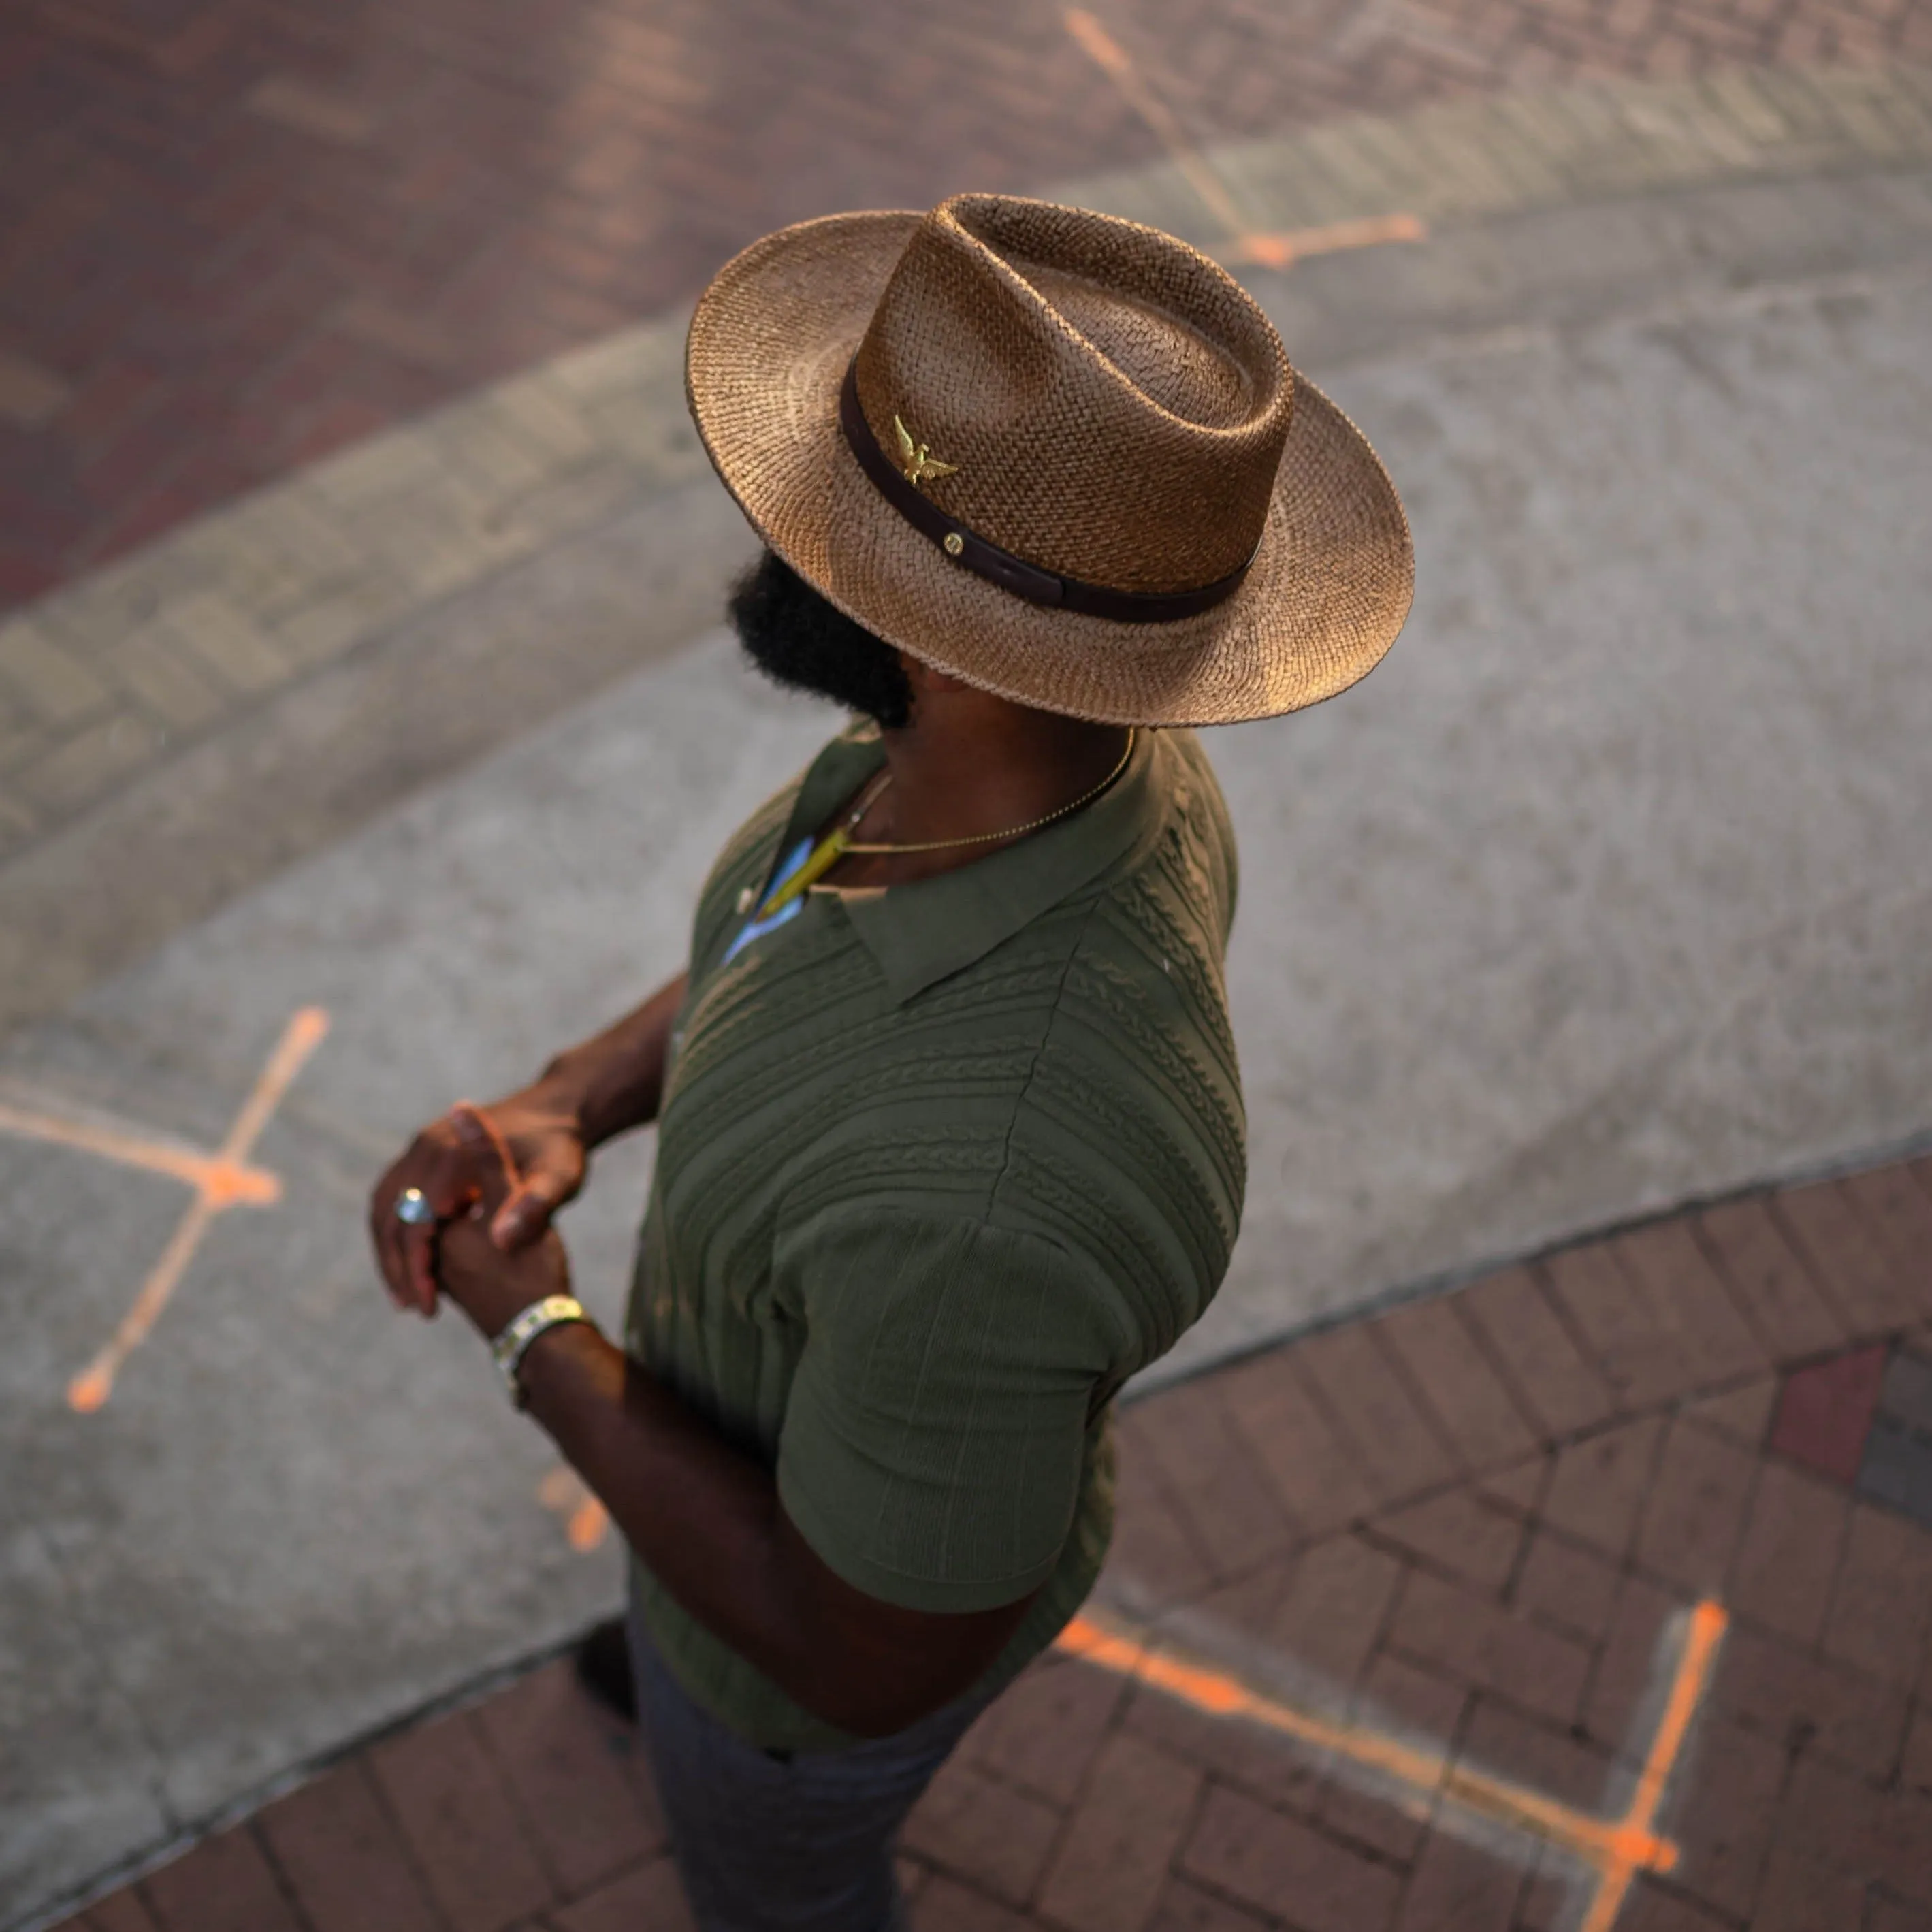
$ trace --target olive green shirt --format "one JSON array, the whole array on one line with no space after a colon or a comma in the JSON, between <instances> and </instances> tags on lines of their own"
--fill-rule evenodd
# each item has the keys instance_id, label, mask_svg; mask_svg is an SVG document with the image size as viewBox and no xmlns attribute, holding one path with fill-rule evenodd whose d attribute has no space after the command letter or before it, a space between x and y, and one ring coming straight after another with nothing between
<instances>
[{"instance_id":1,"label":"olive green shirt","mask_svg":"<svg viewBox=\"0 0 1932 1932\"><path fill-rule=\"evenodd\" d=\"M1198 1317L1223 1277L1241 1209L1245 1124L1222 973L1237 888L1234 842L1220 791L1191 733L1142 731L1122 777L1084 811L953 872L885 891L811 890L788 920L743 943L746 903L882 761L876 731L862 725L836 740L730 841L702 892L660 1118L656 1171L637 1257L626 1341L632 1356L775 1472L782 1504L818 1556L850 1585L883 1600L932 1612L976 1612L1040 1593L976 1690L992 1692L1052 1640L1097 1576L1112 1527L1110 1400ZM640 1563L634 1581L647 1628L683 1686L743 1737L766 1747L833 1748L851 1740L808 1712L683 1611Z\"/></svg>"}]
</instances>

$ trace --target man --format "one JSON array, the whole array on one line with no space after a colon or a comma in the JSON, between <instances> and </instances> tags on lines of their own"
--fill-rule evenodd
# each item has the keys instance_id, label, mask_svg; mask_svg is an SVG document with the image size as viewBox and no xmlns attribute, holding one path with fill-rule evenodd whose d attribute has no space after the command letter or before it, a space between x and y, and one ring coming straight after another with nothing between
<instances>
[{"instance_id":1,"label":"man","mask_svg":"<svg viewBox=\"0 0 1932 1932\"><path fill-rule=\"evenodd\" d=\"M1044 204L973 195L916 214L848 215L782 231L730 263L699 304L688 351L690 402L712 460L771 553L734 596L740 634L766 669L862 714L730 842L700 897L686 974L512 1097L428 1127L374 1190L371 1228L392 1292L426 1313L447 1293L490 1338L516 1395L607 1505L633 1551L631 1632L640 1713L693 1907L705 1928L880 1928L896 1922L890 1846L908 1808L974 1717L1061 1628L1096 1580L1110 1530L1110 1402L1200 1314L1224 1274L1244 1188L1244 1119L1222 970L1236 891L1232 833L1203 754L1183 726L1285 712L1344 688L1388 649L1407 612L1412 572L1406 524L1389 480L1352 426L1291 370L1272 326L1238 284L1185 244L1126 223ZM622 1349L580 1318L550 1216L580 1187L591 1148L651 1120L659 1142Z\"/></svg>"}]
</instances>

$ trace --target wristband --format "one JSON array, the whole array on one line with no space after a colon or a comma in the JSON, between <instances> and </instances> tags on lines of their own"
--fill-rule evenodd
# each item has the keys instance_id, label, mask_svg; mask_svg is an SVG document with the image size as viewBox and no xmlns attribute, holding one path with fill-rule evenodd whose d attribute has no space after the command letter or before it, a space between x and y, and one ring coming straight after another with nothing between
<instances>
[{"instance_id":1,"label":"wristband","mask_svg":"<svg viewBox=\"0 0 1932 1932\"><path fill-rule=\"evenodd\" d=\"M590 1317L574 1296L560 1294L547 1297L521 1310L490 1343L493 1358L505 1382L514 1406L521 1410L526 1405L526 1396L517 1374L521 1360L532 1342L548 1329L568 1322L590 1322Z\"/></svg>"}]
</instances>

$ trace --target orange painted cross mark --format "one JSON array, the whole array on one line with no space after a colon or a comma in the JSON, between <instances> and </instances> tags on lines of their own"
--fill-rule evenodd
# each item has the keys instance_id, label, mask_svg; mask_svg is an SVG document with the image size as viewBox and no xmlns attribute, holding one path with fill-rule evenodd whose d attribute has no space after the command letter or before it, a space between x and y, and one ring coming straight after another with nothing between
<instances>
[{"instance_id":1,"label":"orange painted cross mark","mask_svg":"<svg viewBox=\"0 0 1932 1932\"><path fill-rule=\"evenodd\" d=\"M1064 13L1064 23L1070 35L1107 76L1162 145L1184 178L1224 233L1222 259L1230 263L1252 263L1279 270L1313 254L1424 239L1426 232L1422 221L1411 214L1395 214L1283 232L1257 232L1246 220L1225 179L1188 137L1173 112L1148 84L1127 53L1092 12L1076 8Z\"/></svg>"},{"instance_id":2,"label":"orange painted cross mark","mask_svg":"<svg viewBox=\"0 0 1932 1932\"><path fill-rule=\"evenodd\" d=\"M1152 1632L1095 1610L1076 1618L1056 1640L1058 1650L1156 1689L1201 1712L1252 1724L1334 1758L1366 1779L1396 1788L1404 1802L1442 1804L1472 1820L1564 1852L1580 1868L1587 1889L1578 1932L1610 1932L1637 1874L1670 1872L1678 1862L1678 1847L1658 1832L1658 1816L1694 1718L1707 1690L1728 1617L1720 1604L1706 1600L1691 1611L1672 1663L1664 1706L1630 1801L1621 1814L1606 1820L1583 1812L1527 1787L1387 1732L1282 1701L1210 1662L1166 1645Z\"/></svg>"},{"instance_id":3,"label":"orange painted cross mark","mask_svg":"<svg viewBox=\"0 0 1932 1932\"><path fill-rule=\"evenodd\" d=\"M210 1155L135 1128L68 1120L0 1103L0 1131L77 1149L182 1180L195 1195L126 1314L106 1345L68 1385L70 1407L81 1414L97 1411L108 1400L121 1366L148 1335L167 1304L216 1216L237 1204L269 1205L280 1199L281 1184L274 1174L249 1165L249 1155L278 1104L328 1030L328 1016L320 1008L304 1008L293 1015L219 1150Z\"/></svg>"}]
</instances>

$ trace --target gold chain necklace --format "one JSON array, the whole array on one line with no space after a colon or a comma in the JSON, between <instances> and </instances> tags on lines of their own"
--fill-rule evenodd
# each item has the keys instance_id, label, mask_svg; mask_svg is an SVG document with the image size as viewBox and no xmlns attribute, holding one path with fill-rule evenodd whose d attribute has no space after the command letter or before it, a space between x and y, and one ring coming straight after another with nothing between
<instances>
[{"instance_id":1,"label":"gold chain necklace","mask_svg":"<svg viewBox=\"0 0 1932 1932\"><path fill-rule=\"evenodd\" d=\"M1118 764L1098 784L1061 807L1018 826L987 833L936 841L890 844L856 842L850 836L891 783L890 769L884 771L866 788L844 822L821 839L802 865L770 895L754 916L759 922L769 918L806 891L844 856L911 854L994 842L1028 835L1076 812L1110 788L1126 769L1137 740L1137 729L1130 728L1125 747Z\"/></svg>"},{"instance_id":2,"label":"gold chain necklace","mask_svg":"<svg viewBox=\"0 0 1932 1932\"><path fill-rule=\"evenodd\" d=\"M922 853L1000 841L1029 834L1076 812L1108 790L1124 772L1132 754L1136 733L1130 728L1124 752L1115 766L1101 781L1079 796L1052 812L1020 826L1007 830L948 839L908 843L880 844L848 841L842 849L848 853L880 855ZM891 782L890 770L883 775L884 779L863 802L859 812L848 821L847 830L854 827Z\"/></svg>"}]
</instances>

